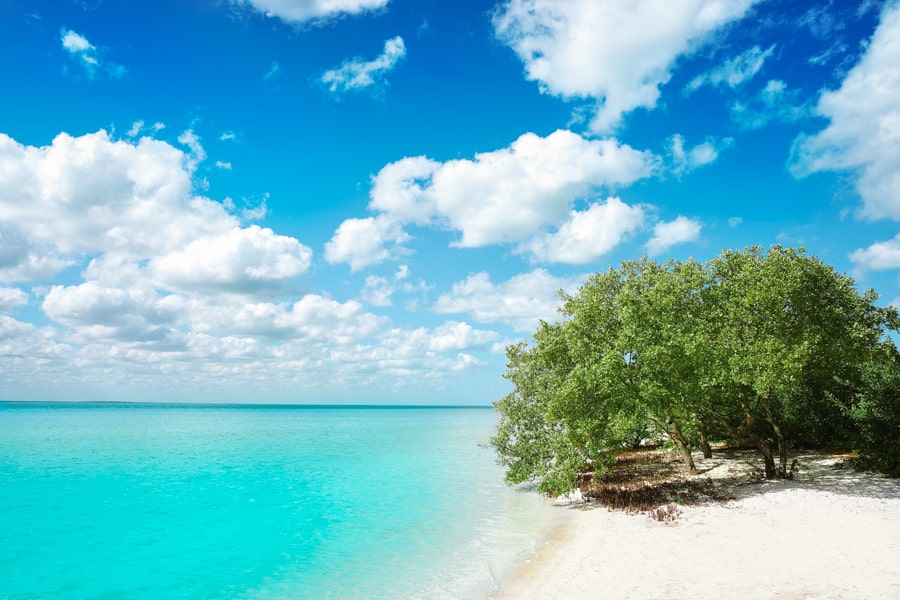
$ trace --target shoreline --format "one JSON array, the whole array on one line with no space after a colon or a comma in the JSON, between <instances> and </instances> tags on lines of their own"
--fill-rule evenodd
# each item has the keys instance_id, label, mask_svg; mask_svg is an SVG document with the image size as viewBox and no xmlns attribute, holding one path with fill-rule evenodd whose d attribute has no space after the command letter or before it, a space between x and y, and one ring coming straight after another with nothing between
<instances>
[{"instance_id":1,"label":"shoreline","mask_svg":"<svg viewBox=\"0 0 900 600\"><path fill-rule=\"evenodd\" d=\"M648 598L785 599L813 599L900 598L900 481L871 473L834 468L837 458L814 453L798 456L800 468L794 480L739 483L728 489L735 500L682 507L674 522L656 522L644 514L630 515L589 502L553 507L568 513L557 528L535 546L537 557L521 563L508 574L493 597L499 600L572 598L644 599ZM743 461L695 458L703 476L722 479L753 468Z\"/></svg>"}]
</instances>

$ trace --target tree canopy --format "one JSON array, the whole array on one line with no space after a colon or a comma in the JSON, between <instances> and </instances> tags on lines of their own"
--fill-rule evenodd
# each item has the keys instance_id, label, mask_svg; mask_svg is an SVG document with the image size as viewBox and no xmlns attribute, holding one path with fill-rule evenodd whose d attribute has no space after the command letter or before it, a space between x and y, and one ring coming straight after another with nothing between
<instances>
[{"instance_id":1,"label":"tree canopy","mask_svg":"<svg viewBox=\"0 0 900 600\"><path fill-rule=\"evenodd\" d=\"M602 471L612 452L659 434L673 443L690 473L696 474L690 447L699 442L707 454L709 435L758 449L768 478L786 474L789 448L796 443L855 443L875 450L886 433L900 440L900 402L891 384L897 382L897 351L886 332L897 331L900 320L894 307L877 307L874 290L859 294L853 280L799 249L777 247L726 251L707 263L670 261L662 265L645 257L590 276L575 295L562 294L559 322L540 324L530 345L523 342L509 347L507 376L514 390L494 405L500 414L497 436L492 440L511 483L537 478L541 490L556 493L573 488L580 471ZM875 416L887 410L895 422L886 426Z\"/></svg>"}]
</instances>

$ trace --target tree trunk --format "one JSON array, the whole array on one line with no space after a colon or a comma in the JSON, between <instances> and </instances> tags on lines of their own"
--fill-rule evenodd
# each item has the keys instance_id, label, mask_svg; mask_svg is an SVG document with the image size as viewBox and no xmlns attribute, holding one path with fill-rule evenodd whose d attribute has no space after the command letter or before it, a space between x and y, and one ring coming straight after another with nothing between
<instances>
[{"instance_id":1,"label":"tree trunk","mask_svg":"<svg viewBox=\"0 0 900 600\"><path fill-rule=\"evenodd\" d=\"M770 410L768 398L763 398L763 404L766 414L765 419L771 427L775 435L777 445L777 449L779 457L779 465L778 476L783 478L787 476L787 453L785 439L781 429Z\"/></svg>"},{"instance_id":2,"label":"tree trunk","mask_svg":"<svg viewBox=\"0 0 900 600\"><path fill-rule=\"evenodd\" d=\"M752 416L746 404L742 401L742 406L745 412L746 418L740 427L736 428L723 418L715 418L716 422L722 426L728 433L732 437L745 445L754 446L758 449L763 456L765 467L765 479L776 479L776 470L772 448L764 439L750 433L749 428L753 421Z\"/></svg>"},{"instance_id":3,"label":"tree trunk","mask_svg":"<svg viewBox=\"0 0 900 600\"><path fill-rule=\"evenodd\" d=\"M691 454L690 449L676 421L671 420L667 423L666 430L670 438L673 442L681 455L687 469L690 475L698 475L699 473L696 467Z\"/></svg>"},{"instance_id":4,"label":"tree trunk","mask_svg":"<svg viewBox=\"0 0 900 600\"><path fill-rule=\"evenodd\" d=\"M765 467L765 479L776 479L776 470L772 448L764 441L760 441L758 448L763 455Z\"/></svg>"},{"instance_id":5,"label":"tree trunk","mask_svg":"<svg viewBox=\"0 0 900 600\"><path fill-rule=\"evenodd\" d=\"M712 450L710 445L708 439L706 428L702 423L698 429L700 441L700 445L704 458L707 459L712 458Z\"/></svg>"},{"instance_id":6,"label":"tree trunk","mask_svg":"<svg viewBox=\"0 0 900 600\"><path fill-rule=\"evenodd\" d=\"M651 413L647 417L659 426L665 431L676 447L690 475L698 475L699 473L696 467L691 454L690 449L677 423L674 419L664 420Z\"/></svg>"}]
</instances>

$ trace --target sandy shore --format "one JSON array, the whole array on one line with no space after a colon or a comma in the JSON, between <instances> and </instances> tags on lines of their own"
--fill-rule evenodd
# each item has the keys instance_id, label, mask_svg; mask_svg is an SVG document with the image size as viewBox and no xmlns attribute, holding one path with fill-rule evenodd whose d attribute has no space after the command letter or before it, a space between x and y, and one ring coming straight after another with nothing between
<instances>
[{"instance_id":1,"label":"sandy shore","mask_svg":"<svg viewBox=\"0 0 900 600\"><path fill-rule=\"evenodd\" d=\"M800 456L796 480L735 485L731 492L737 498L722 505L684 506L675 522L657 522L644 515L628 515L591 504L572 504L558 509L567 512L565 526L540 545L537 555L512 575L495 597L502 599L747 599L900 599L900 482L873 474L833 468L836 459L818 455ZM716 458L705 461L697 457L702 476L724 478L748 469L748 464Z\"/></svg>"}]
</instances>

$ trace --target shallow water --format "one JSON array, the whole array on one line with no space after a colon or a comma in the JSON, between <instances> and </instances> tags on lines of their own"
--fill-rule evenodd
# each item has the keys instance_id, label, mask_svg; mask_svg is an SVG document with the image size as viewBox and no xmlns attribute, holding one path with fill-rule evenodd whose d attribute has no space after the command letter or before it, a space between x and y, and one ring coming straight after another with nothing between
<instances>
[{"instance_id":1,"label":"shallow water","mask_svg":"<svg viewBox=\"0 0 900 600\"><path fill-rule=\"evenodd\" d=\"M0 404L0 598L475 598L489 596L503 573L554 525L555 513L538 495L506 488L492 452L482 445L492 433L497 417L491 409L241 407L136 405Z\"/></svg>"}]
</instances>

